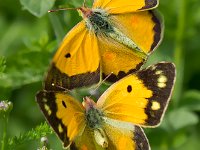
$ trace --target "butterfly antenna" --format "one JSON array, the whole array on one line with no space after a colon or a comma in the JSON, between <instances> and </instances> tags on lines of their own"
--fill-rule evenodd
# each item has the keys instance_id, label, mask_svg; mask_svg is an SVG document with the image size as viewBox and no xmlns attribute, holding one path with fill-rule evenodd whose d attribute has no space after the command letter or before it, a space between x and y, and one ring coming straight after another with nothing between
<instances>
[{"instance_id":1,"label":"butterfly antenna","mask_svg":"<svg viewBox=\"0 0 200 150\"><path fill-rule=\"evenodd\" d=\"M50 12L48 13L55 12L65 10L76 10L80 8L59 8L57 9L47 11Z\"/></svg>"},{"instance_id":2,"label":"butterfly antenna","mask_svg":"<svg viewBox=\"0 0 200 150\"><path fill-rule=\"evenodd\" d=\"M58 85L55 85L54 83L50 84L54 87L59 88L65 91L71 92L72 91L68 89Z\"/></svg>"},{"instance_id":3,"label":"butterfly antenna","mask_svg":"<svg viewBox=\"0 0 200 150\"><path fill-rule=\"evenodd\" d=\"M114 73L112 72L104 78L98 85L94 90L91 90L92 93L95 93L100 86ZM92 95L90 95L89 97L90 99Z\"/></svg>"}]
</instances>

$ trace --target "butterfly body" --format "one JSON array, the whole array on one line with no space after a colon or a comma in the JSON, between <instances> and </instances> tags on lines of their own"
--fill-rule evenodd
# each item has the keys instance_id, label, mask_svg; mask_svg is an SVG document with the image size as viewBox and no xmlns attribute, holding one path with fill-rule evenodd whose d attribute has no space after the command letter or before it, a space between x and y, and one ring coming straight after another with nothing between
<instances>
[{"instance_id":1,"label":"butterfly body","mask_svg":"<svg viewBox=\"0 0 200 150\"><path fill-rule=\"evenodd\" d=\"M108 142L106 134L103 128L104 120L104 116L102 111L96 107L96 103L91 99L87 97L85 98L84 99L84 105L83 105L85 108L85 117L86 123L88 127L94 135L94 138L98 144L104 148L108 146Z\"/></svg>"},{"instance_id":2,"label":"butterfly body","mask_svg":"<svg viewBox=\"0 0 200 150\"><path fill-rule=\"evenodd\" d=\"M96 108L95 104L90 98L86 97L84 101L84 106L86 111L85 112L85 117L87 124L90 128L95 129L101 128L103 121L103 115L102 111L97 108Z\"/></svg>"}]
</instances>

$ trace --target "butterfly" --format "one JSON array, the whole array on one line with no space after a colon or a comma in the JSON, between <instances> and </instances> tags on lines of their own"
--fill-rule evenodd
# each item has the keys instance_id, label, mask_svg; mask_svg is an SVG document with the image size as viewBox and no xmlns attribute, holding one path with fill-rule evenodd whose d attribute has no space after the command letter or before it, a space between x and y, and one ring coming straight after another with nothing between
<instances>
[{"instance_id":1,"label":"butterfly","mask_svg":"<svg viewBox=\"0 0 200 150\"><path fill-rule=\"evenodd\" d=\"M176 73L174 63L160 62L145 69L129 75L121 79L109 87L100 97L96 103L89 97L84 97L82 104L67 92L61 91L51 91L41 90L36 96L36 100L47 120L63 143L65 147L71 147L71 149L88 150L103 149L114 150L112 149L121 150L127 149L130 150L148 150L150 149L148 141L141 127L154 127L159 125L168 105L174 85Z\"/></svg>"},{"instance_id":2,"label":"butterfly","mask_svg":"<svg viewBox=\"0 0 200 150\"><path fill-rule=\"evenodd\" d=\"M67 34L54 56L50 67L45 79L44 86L46 90L57 90L57 87L51 85L58 85L65 88L70 89L93 85L100 82L102 77L103 79L112 73L113 74L106 80L109 82L114 82L129 74L138 70L149 56L152 51L157 47L161 40L163 31L162 22L156 12L151 10L158 6L158 0L95 0L93 4L92 8L83 7L77 8L83 18L84 19L80 22Z\"/></svg>"}]
</instances>

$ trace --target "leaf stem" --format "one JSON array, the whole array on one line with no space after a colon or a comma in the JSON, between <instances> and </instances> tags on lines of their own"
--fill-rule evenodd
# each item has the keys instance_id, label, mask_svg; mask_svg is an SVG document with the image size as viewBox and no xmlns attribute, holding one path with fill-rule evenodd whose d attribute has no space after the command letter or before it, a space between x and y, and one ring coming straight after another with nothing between
<instances>
[{"instance_id":1,"label":"leaf stem","mask_svg":"<svg viewBox=\"0 0 200 150\"><path fill-rule=\"evenodd\" d=\"M177 107L180 100L183 86L184 72L184 52L183 43L185 32L184 34L185 29L185 25L186 7L186 0L181 0L180 2L179 0L179 5L178 20L176 36L175 51L174 55L175 59L175 62L177 70L177 78L174 91L175 95L174 94L175 103L174 101L174 106Z\"/></svg>"},{"instance_id":2,"label":"leaf stem","mask_svg":"<svg viewBox=\"0 0 200 150\"><path fill-rule=\"evenodd\" d=\"M6 114L4 115L3 116L3 122L2 120L3 124L3 135L1 143L2 145L1 146L1 150L6 150L7 140L7 131L8 119L8 115Z\"/></svg>"},{"instance_id":3,"label":"leaf stem","mask_svg":"<svg viewBox=\"0 0 200 150\"><path fill-rule=\"evenodd\" d=\"M56 15L51 13L50 15L49 13L49 18L55 33L58 44L60 44L60 43L62 40L65 34L63 27L60 21Z\"/></svg>"}]
</instances>

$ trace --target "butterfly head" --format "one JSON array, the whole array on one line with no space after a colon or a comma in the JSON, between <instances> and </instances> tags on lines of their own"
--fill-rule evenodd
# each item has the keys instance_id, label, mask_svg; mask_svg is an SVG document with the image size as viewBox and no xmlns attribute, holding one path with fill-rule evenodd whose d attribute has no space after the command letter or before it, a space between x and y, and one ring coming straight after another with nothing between
<instances>
[{"instance_id":1,"label":"butterfly head","mask_svg":"<svg viewBox=\"0 0 200 150\"><path fill-rule=\"evenodd\" d=\"M91 16L92 12L93 13L91 9L86 7L80 7L78 10L78 11L83 18L89 18L87 17Z\"/></svg>"},{"instance_id":2,"label":"butterfly head","mask_svg":"<svg viewBox=\"0 0 200 150\"><path fill-rule=\"evenodd\" d=\"M108 20L108 15L105 10L99 8L97 9L92 9L84 7L82 7L78 9L80 14L85 21L88 29L91 30L92 30L96 33L102 31L100 32L105 31L103 32L107 31L109 32L109 31L113 30L111 25Z\"/></svg>"}]
</instances>

